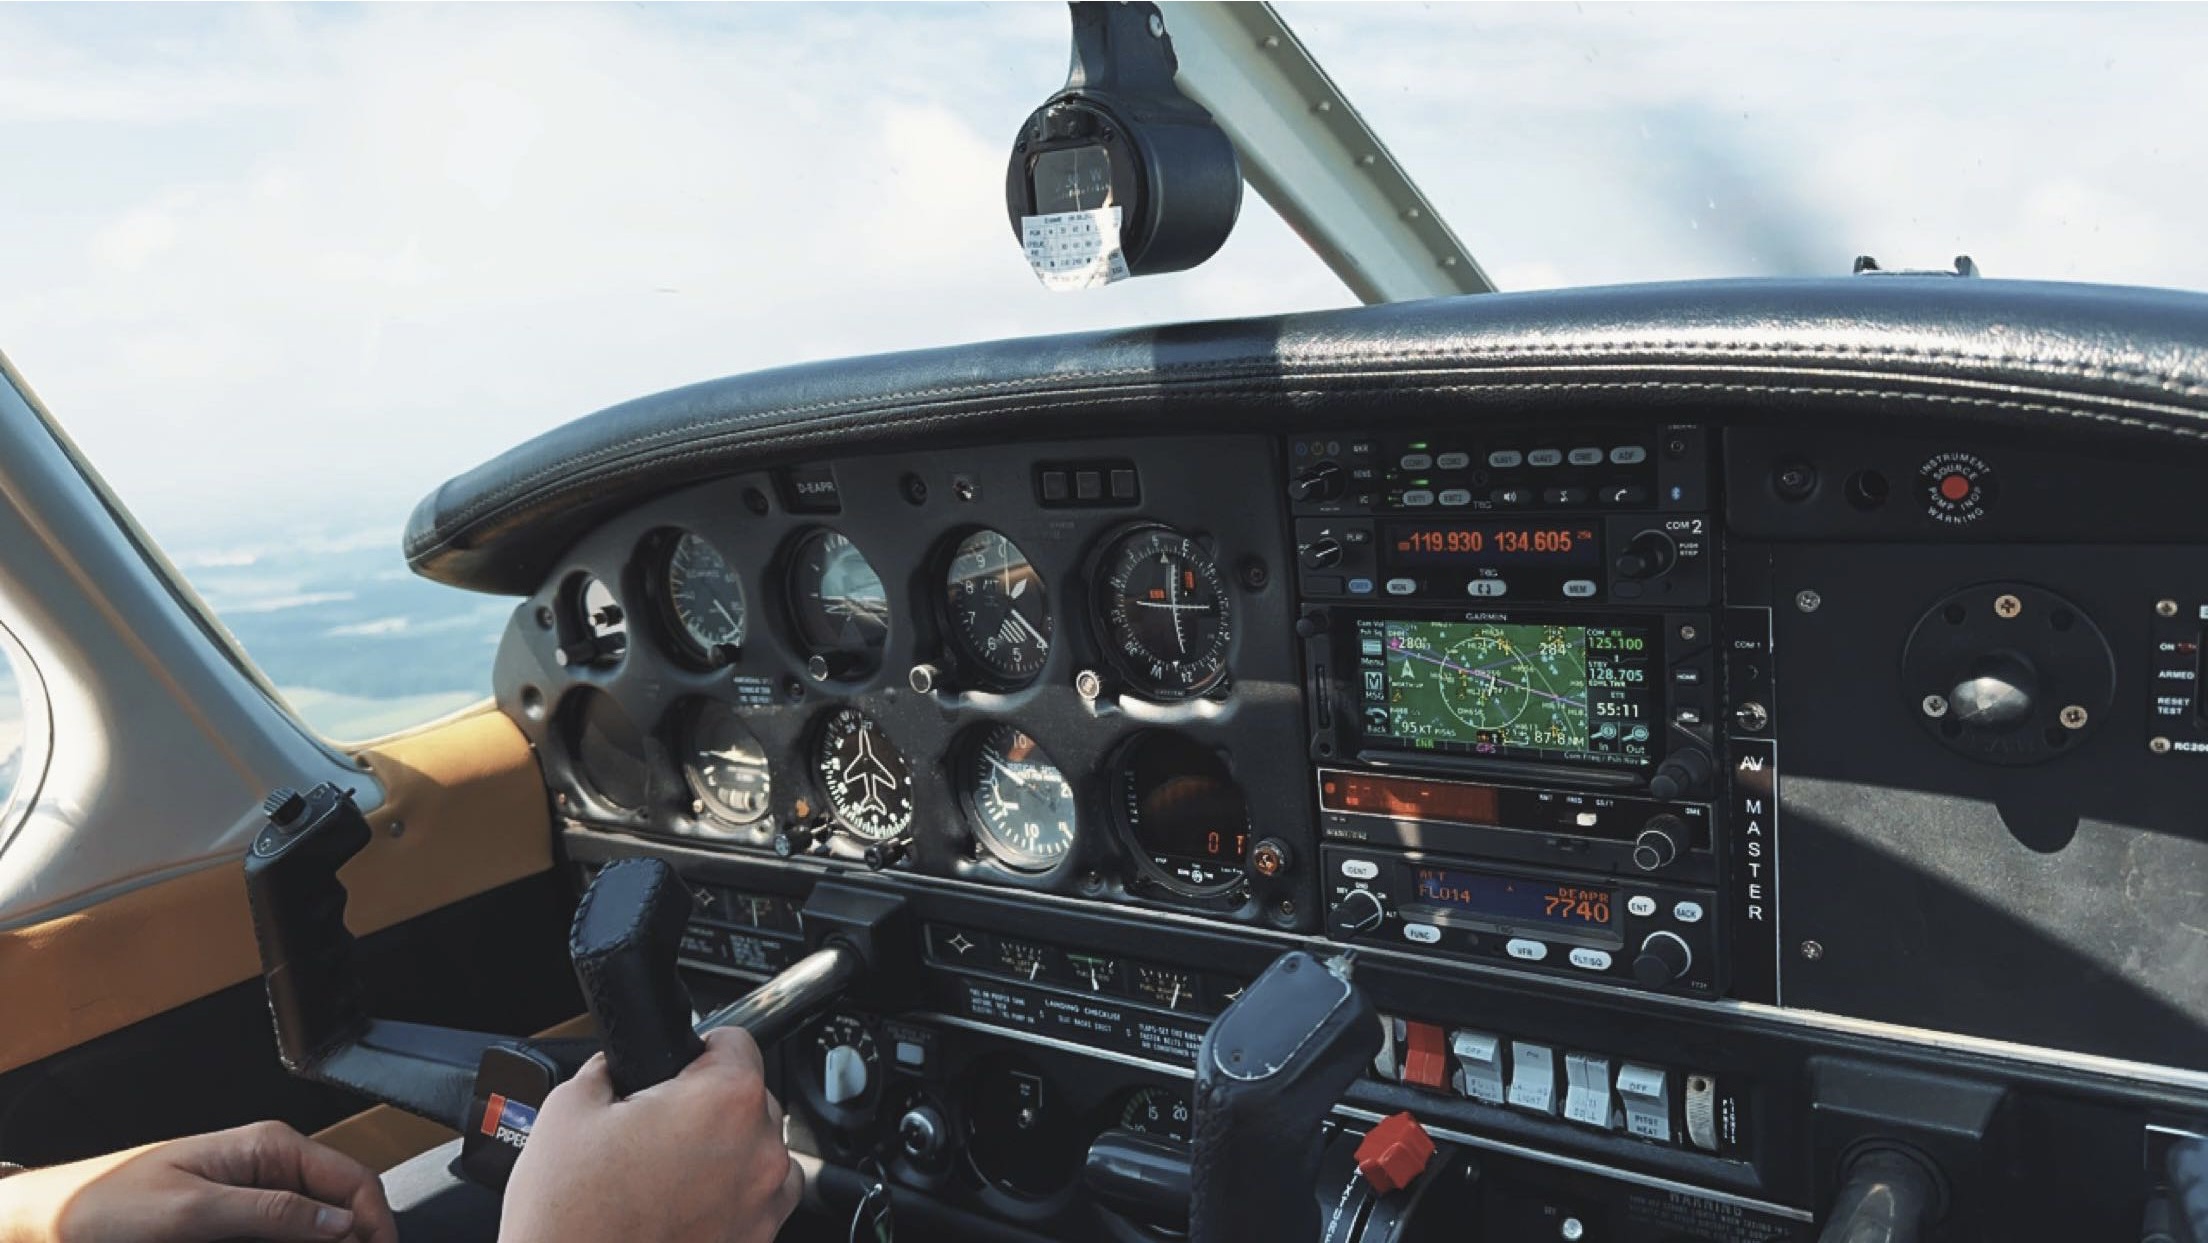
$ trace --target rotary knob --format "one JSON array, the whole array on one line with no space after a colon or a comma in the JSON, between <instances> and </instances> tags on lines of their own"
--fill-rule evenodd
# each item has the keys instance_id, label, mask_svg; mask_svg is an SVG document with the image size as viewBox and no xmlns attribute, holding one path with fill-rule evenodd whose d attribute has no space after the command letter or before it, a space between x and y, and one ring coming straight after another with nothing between
<instances>
[{"instance_id":1,"label":"rotary knob","mask_svg":"<svg viewBox=\"0 0 2208 1243\"><path fill-rule=\"evenodd\" d=\"M943 1117L933 1106L922 1104L914 1107L905 1113L899 1121L897 1131L901 1147L908 1157L917 1163L924 1164L930 1163L942 1155L947 1129Z\"/></svg>"},{"instance_id":2,"label":"rotary knob","mask_svg":"<svg viewBox=\"0 0 2208 1243\"><path fill-rule=\"evenodd\" d=\"M1670 537L1661 531L1651 529L1639 532L1614 559L1613 568L1618 577L1632 581L1658 577L1670 569L1676 560L1676 546Z\"/></svg>"},{"instance_id":3,"label":"rotary knob","mask_svg":"<svg viewBox=\"0 0 2208 1243\"><path fill-rule=\"evenodd\" d=\"M1343 931L1354 934L1374 930L1381 926L1386 917L1386 910L1379 896L1367 889L1353 889L1342 898L1335 911L1336 921Z\"/></svg>"},{"instance_id":4,"label":"rotary knob","mask_svg":"<svg viewBox=\"0 0 2208 1243\"><path fill-rule=\"evenodd\" d=\"M1647 987L1663 987L1683 977L1692 965L1692 952L1686 942L1676 934L1668 931L1650 933L1644 940L1632 966L1635 980Z\"/></svg>"},{"instance_id":5,"label":"rotary knob","mask_svg":"<svg viewBox=\"0 0 2208 1243\"><path fill-rule=\"evenodd\" d=\"M1299 553L1299 562L1305 569L1318 570L1336 566L1342 559L1344 552L1342 542L1331 536L1322 536L1302 548Z\"/></svg>"},{"instance_id":6,"label":"rotary knob","mask_svg":"<svg viewBox=\"0 0 2208 1243\"><path fill-rule=\"evenodd\" d=\"M1681 848L1681 840L1686 836L1686 827L1683 821L1674 815L1662 814L1650 819L1636 838L1632 856L1634 864L1642 870L1652 872L1668 865L1675 860Z\"/></svg>"},{"instance_id":7,"label":"rotary knob","mask_svg":"<svg viewBox=\"0 0 2208 1243\"><path fill-rule=\"evenodd\" d=\"M1290 483L1288 489L1291 500L1298 502L1324 502L1336 499L1342 495L1346 487L1344 472L1340 465L1330 460L1317 463L1300 471Z\"/></svg>"},{"instance_id":8,"label":"rotary knob","mask_svg":"<svg viewBox=\"0 0 2208 1243\"><path fill-rule=\"evenodd\" d=\"M870 1085L870 1073L864 1057L857 1048L847 1044L838 1044L827 1050L823 1063L823 1096L830 1105L843 1105L857 1100L865 1095Z\"/></svg>"}]
</instances>

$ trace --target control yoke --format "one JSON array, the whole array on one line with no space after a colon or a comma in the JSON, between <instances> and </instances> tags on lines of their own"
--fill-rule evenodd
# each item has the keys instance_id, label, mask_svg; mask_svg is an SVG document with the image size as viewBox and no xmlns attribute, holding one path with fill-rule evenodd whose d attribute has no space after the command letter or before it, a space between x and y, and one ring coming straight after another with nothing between
<instances>
[{"instance_id":1,"label":"control yoke","mask_svg":"<svg viewBox=\"0 0 2208 1243\"><path fill-rule=\"evenodd\" d=\"M454 1129L464 1136L462 1170L478 1182L502 1188L544 1098L600 1047L594 1040L533 1040L373 1018L367 1014L344 915L347 895L337 871L369 842L372 831L348 792L326 782L305 794L279 788L263 804L267 820L245 855L245 877L279 1055L291 1074L347 1089ZM872 968L886 948L911 941L888 930L902 918L902 902L877 893L822 884L806 907L806 928L817 936L812 953L733 1004L693 1026L691 1002L676 969L676 948L692 907L688 891L664 862L638 857L602 867L579 904L569 939L578 982L601 1035L613 1084L624 1097L673 1077L703 1050L702 1034L721 1026L743 1026L765 1048L817 1014Z\"/></svg>"}]
</instances>

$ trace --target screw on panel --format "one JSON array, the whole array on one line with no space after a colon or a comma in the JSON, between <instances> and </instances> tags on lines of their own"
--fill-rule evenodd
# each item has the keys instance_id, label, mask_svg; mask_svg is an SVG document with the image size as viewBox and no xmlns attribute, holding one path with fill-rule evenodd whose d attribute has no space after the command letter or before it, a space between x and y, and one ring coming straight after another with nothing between
<instances>
[{"instance_id":1,"label":"screw on panel","mask_svg":"<svg viewBox=\"0 0 2208 1243\"><path fill-rule=\"evenodd\" d=\"M690 805L690 813L694 816L699 816L704 814L706 807L703 801L694 799Z\"/></svg>"},{"instance_id":2,"label":"screw on panel","mask_svg":"<svg viewBox=\"0 0 2208 1243\"><path fill-rule=\"evenodd\" d=\"M1824 955L1824 948L1821 943L1814 940L1804 940L1799 947L1801 956L1808 961L1819 961Z\"/></svg>"},{"instance_id":3,"label":"screw on panel","mask_svg":"<svg viewBox=\"0 0 2208 1243\"><path fill-rule=\"evenodd\" d=\"M2170 618L2176 616L2179 605L2174 599L2165 598L2157 601L2154 607L2157 615L2164 618Z\"/></svg>"},{"instance_id":4,"label":"screw on panel","mask_svg":"<svg viewBox=\"0 0 2208 1243\"><path fill-rule=\"evenodd\" d=\"M1684 624L1679 627L1678 633L1681 640L1688 642L1694 641L1698 635L1698 630L1692 624Z\"/></svg>"},{"instance_id":5,"label":"screw on panel","mask_svg":"<svg viewBox=\"0 0 2208 1243\"><path fill-rule=\"evenodd\" d=\"M546 629L553 628L555 621L554 610L549 606L541 606L536 609L535 617L539 626Z\"/></svg>"},{"instance_id":6,"label":"screw on panel","mask_svg":"<svg viewBox=\"0 0 2208 1243\"><path fill-rule=\"evenodd\" d=\"M2167 737L2157 736L2150 739L2149 744L2150 753L2158 754L2167 754L2172 748L2172 743Z\"/></svg>"},{"instance_id":7,"label":"screw on panel","mask_svg":"<svg viewBox=\"0 0 2208 1243\"><path fill-rule=\"evenodd\" d=\"M1078 695L1085 700L1093 701L1102 694L1102 679L1095 671L1085 669L1076 673L1074 680L1074 687Z\"/></svg>"},{"instance_id":8,"label":"screw on panel","mask_svg":"<svg viewBox=\"0 0 2208 1243\"><path fill-rule=\"evenodd\" d=\"M1805 589L1796 595L1795 602L1798 610L1804 613L1812 613L1818 610L1822 603L1821 595L1817 591Z\"/></svg>"},{"instance_id":9,"label":"screw on panel","mask_svg":"<svg viewBox=\"0 0 2208 1243\"><path fill-rule=\"evenodd\" d=\"M2003 594L1994 600L1994 612L2003 619L2013 619L2021 614L2023 607L2021 600L2015 594Z\"/></svg>"},{"instance_id":10,"label":"screw on panel","mask_svg":"<svg viewBox=\"0 0 2208 1243\"><path fill-rule=\"evenodd\" d=\"M1920 703L1925 716L1937 719L1945 716L1949 709L1949 704L1943 697L1937 694L1927 694Z\"/></svg>"},{"instance_id":11,"label":"screw on panel","mask_svg":"<svg viewBox=\"0 0 2208 1243\"><path fill-rule=\"evenodd\" d=\"M2058 719L2065 728L2075 730L2083 728L2089 720L2088 710L2081 705L2067 705L2060 711Z\"/></svg>"},{"instance_id":12,"label":"screw on panel","mask_svg":"<svg viewBox=\"0 0 2208 1243\"><path fill-rule=\"evenodd\" d=\"M1584 1237L1585 1230L1582 1222L1577 1217L1567 1217L1560 1223L1560 1237L1568 1243L1576 1243Z\"/></svg>"},{"instance_id":13,"label":"screw on panel","mask_svg":"<svg viewBox=\"0 0 2208 1243\"><path fill-rule=\"evenodd\" d=\"M1161 15L1154 13L1148 18L1148 28L1153 37L1162 38L1166 29L1164 21Z\"/></svg>"},{"instance_id":14,"label":"screw on panel","mask_svg":"<svg viewBox=\"0 0 2208 1243\"><path fill-rule=\"evenodd\" d=\"M390 837L396 839L403 835L406 827L404 821L400 819L394 819L387 827L387 832Z\"/></svg>"}]
</instances>

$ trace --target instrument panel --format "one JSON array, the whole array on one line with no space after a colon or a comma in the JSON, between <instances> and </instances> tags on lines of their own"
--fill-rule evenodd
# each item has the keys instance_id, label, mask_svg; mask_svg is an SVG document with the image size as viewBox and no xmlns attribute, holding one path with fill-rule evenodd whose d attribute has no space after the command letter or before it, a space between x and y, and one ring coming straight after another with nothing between
<instances>
[{"instance_id":1,"label":"instrument panel","mask_svg":"<svg viewBox=\"0 0 2208 1243\"><path fill-rule=\"evenodd\" d=\"M814 1151L1052 1238L1172 1238L1171 1216L1084 1186L1081 1154L1119 1132L1186 1144L1185 1075L1205 1026L1283 946L1349 947L1387 1023L1382 1056L1341 1108L1351 1131L1405 1108L1482 1163L1492 1193L1552 1234L1560 1212L1624 1238L1804 1238L1855 1114L1804 1110L1868 1056L1905 1057L2058 1096L2094 1073L2190 1083L2208 1000L2148 958L2092 957L2121 938L2185 961L2198 951L2164 925L2208 849L2180 812L2193 748L2204 551L2165 521L2182 469L2121 454L2079 458L1993 435L1815 433L1699 422L1666 410L1648 419L1355 428L956 447L774 467L707 481L639 503L588 534L517 614L498 658L499 698L539 745L572 855L585 861L645 850L677 859L703 896L686 962L731 987L789 960L795 905L809 876L867 874L915 895L927 952L907 1005L825 1021L787 1068ZM2090 518L2018 510L2065 478L2104 488ZM2103 1098L2075 1122L2102 1145L2129 1142L2143 1114ZM2110 909L2112 875L2141 905Z\"/></svg>"}]
</instances>

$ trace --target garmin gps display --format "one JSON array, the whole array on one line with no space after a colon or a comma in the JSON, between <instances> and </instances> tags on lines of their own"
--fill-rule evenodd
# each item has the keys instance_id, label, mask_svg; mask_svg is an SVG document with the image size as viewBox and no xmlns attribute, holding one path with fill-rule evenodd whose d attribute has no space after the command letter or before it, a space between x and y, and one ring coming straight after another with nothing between
<instances>
[{"instance_id":1,"label":"garmin gps display","mask_svg":"<svg viewBox=\"0 0 2208 1243\"><path fill-rule=\"evenodd\" d=\"M1359 686L1365 744L1396 749L1623 766L1646 766L1651 760L1656 729L1651 670L1658 666L1649 633L1640 627L1361 618L1357 623Z\"/></svg>"}]
</instances>

